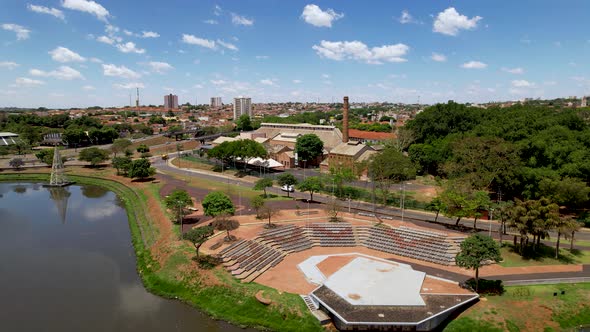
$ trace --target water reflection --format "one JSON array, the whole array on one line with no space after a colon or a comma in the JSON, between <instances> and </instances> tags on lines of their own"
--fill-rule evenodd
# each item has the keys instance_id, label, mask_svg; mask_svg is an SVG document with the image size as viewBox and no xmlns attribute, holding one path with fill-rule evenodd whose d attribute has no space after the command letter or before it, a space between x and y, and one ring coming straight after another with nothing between
<instances>
[{"instance_id":1,"label":"water reflection","mask_svg":"<svg viewBox=\"0 0 590 332\"><path fill-rule=\"evenodd\" d=\"M100 193L84 186L72 186L65 188L40 188L35 192L31 184L10 184L0 183L0 193L5 193L0 206L0 331L154 331L219 331L230 332L245 331L239 328L212 320L185 304L160 298L149 293L144 289L136 271L134 252L131 243L125 210L118 205L119 201L113 193L108 191ZM24 188L26 195L15 192L15 187ZM95 193L95 198L89 198L85 196L89 192Z\"/></svg>"},{"instance_id":2,"label":"water reflection","mask_svg":"<svg viewBox=\"0 0 590 332\"><path fill-rule=\"evenodd\" d=\"M81 187L81 191L83 196L87 198L100 198L105 196L109 191L106 189L102 187L96 186L86 185Z\"/></svg>"}]
</instances>

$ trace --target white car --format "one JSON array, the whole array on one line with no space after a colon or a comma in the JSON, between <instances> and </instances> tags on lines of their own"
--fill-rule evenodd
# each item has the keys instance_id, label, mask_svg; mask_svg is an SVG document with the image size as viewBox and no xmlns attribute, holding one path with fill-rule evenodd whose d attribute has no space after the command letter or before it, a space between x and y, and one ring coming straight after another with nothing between
<instances>
[{"instance_id":1,"label":"white car","mask_svg":"<svg viewBox=\"0 0 590 332\"><path fill-rule=\"evenodd\" d=\"M287 192L294 192L294 187L291 185L285 185L281 187L281 190Z\"/></svg>"}]
</instances>

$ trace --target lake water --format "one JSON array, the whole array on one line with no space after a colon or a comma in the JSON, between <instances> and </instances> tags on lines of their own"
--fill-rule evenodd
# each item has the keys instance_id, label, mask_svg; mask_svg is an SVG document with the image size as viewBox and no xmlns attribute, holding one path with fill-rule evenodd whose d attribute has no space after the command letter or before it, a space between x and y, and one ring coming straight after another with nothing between
<instances>
[{"instance_id":1,"label":"lake water","mask_svg":"<svg viewBox=\"0 0 590 332\"><path fill-rule=\"evenodd\" d=\"M0 183L0 331L16 331L218 331L231 332L244 330L228 324L212 320L191 307L177 301L163 299L146 292L136 271L136 262L125 211L114 193L97 186L72 186L65 188L43 188L41 184L25 183Z\"/></svg>"}]
</instances>

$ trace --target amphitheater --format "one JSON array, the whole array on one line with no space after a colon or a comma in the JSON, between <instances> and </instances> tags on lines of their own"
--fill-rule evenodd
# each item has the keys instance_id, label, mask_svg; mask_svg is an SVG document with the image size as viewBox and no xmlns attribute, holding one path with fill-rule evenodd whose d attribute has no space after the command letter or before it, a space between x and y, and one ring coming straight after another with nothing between
<instances>
[{"instance_id":1,"label":"amphitheater","mask_svg":"<svg viewBox=\"0 0 590 332\"><path fill-rule=\"evenodd\" d=\"M329 222L324 218L287 221L279 223L276 228L264 229L264 223L243 224L235 235L240 239L234 243L209 252L220 256L224 267L236 278L245 282L256 282L279 290L301 295L311 312L322 322L331 320L339 330L373 330L428 331L434 329L458 308L477 299L478 295L460 287L456 282L429 275L421 271L414 270L407 261L442 267L455 267L454 259L464 235L435 231L392 220L376 223L370 218L363 218L357 215L342 222ZM220 241L213 238L207 246Z\"/></svg>"}]
</instances>

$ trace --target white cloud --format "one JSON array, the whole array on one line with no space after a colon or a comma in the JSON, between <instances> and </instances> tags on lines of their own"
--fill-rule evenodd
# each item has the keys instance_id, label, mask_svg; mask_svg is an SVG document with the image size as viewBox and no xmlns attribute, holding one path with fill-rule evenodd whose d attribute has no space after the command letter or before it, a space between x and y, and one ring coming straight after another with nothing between
<instances>
[{"instance_id":1,"label":"white cloud","mask_svg":"<svg viewBox=\"0 0 590 332\"><path fill-rule=\"evenodd\" d=\"M201 59L196 59L192 61L194 62L193 63L198 65L198 63L199 65L201 61L199 60Z\"/></svg>"},{"instance_id":2,"label":"white cloud","mask_svg":"<svg viewBox=\"0 0 590 332\"><path fill-rule=\"evenodd\" d=\"M515 80L511 81L512 86L516 88L524 88L533 87L535 84L525 80Z\"/></svg>"},{"instance_id":3,"label":"white cloud","mask_svg":"<svg viewBox=\"0 0 590 332\"><path fill-rule=\"evenodd\" d=\"M214 85L224 85L228 84L228 82L220 79L221 80L211 80L210 82Z\"/></svg>"},{"instance_id":4,"label":"white cloud","mask_svg":"<svg viewBox=\"0 0 590 332\"><path fill-rule=\"evenodd\" d=\"M547 81L543 82L544 85L549 86L553 86L557 84L557 82L555 81Z\"/></svg>"},{"instance_id":5,"label":"white cloud","mask_svg":"<svg viewBox=\"0 0 590 332\"><path fill-rule=\"evenodd\" d=\"M89 59L91 60L90 61L94 63L103 63L103 61L102 60L98 58L93 57Z\"/></svg>"},{"instance_id":6,"label":"white cloud","mask_svg":"<svg viewBox=\"0 0 590 332\"><path fill-rule=\"evenodd\" d=\"M49 77L61 80L85 79L83 75L78 71L68 66L61 66L56 70L50 71L48 72L36 69L32 69L28 72L34 76Z\"/></svg>"},{"instance_id":7,"label":"white cloud","mask_svg":"<svg viewBox=\"0 0 590 332\"><path fill-rule=\"evenodd\" d=\"M193 35L185 34L183 34L182 40L184 43L201 46L207 48L211 49L215 49L216 47L215 41L201 38L197 37Z\"/></svg>"},{"instance_id":8,"label":"white cloud","mask_svg":"<svg viewBox=\"0 0 590 332\"><path fill-rule=\"evenodd\" d=\"M144 84L139 82L132 82L130 83L126 83L122 84L118 83L113 84L113 87L119 89L135 89L139 88L141 89L145 88Z\"/></svg>"},{"instance_id":9,"label":"white cloud","mask_svg":"<svg viewBox=\"0 0 590 332\"><path fill-rule=\"evenodd\" d=\"M101 36L97 38L97 41L101 42L106 44L113 45L115 41L111 38L106 36Z\"/></svg>"},{"instance_id":10,"label":"white cloud","mask_svg":"<svg viewBox=\"0 0 590 332\"><path fill-rule=\"evenodd\" d=\"M149 62L148 65L152 71L157 73L162 74L170 70L174 69L174 67L170 65L171 64L165 62L161 62L153 61L154 62Z\"/></svg>"},{"instance_id":11,"label":"white cloud","mask_svg":"<svg viewBox=\"0 0 590 332\"><path fill-rule=\"evenodd\" d=\"M296 79L292 81L294 84L299 84L303 82L300 80Z\"/></svg>"},{"instance_id":12,"label":"white cloud","mask_svg":"<svg viewBox=\"0 0 590 332\"><path fill-rule=\"evenodd\" d=\"M145 49L137 48L134 42L128 42L127 43L121 44L117 44L116 46L121 52L126 53L134 53L141 54L145 53Z\"/></svg>"},{"instance_id":13,"label":"white cloud","mask_svg":"<svg viewBox=\"0 0 590 332\"><path fill-rule=\"evenodd\" d=\"M261 60L266 60L270 58L269 56L265 55L259 55L255 56L256 59Z\"/></svg>"},{"instance_id":14,"label":"white cloud","mask_svg":"<svg viewBox=\"0 0 590 332\"><path fill-rule=\"evenodd\" d=\"M95 87L90 85L85 85L87 86L83 86L82 89L86 91L91 91L96 89Z\"/></svg>"},{"instance_id":15,"label":"white cloud","mask_svg":"<svg viewBox=\"0 0 590 332\"><path fill-rule=\"evenodd\" d=\"M77 53L67 48L59 46L53 50L49 52L48 52L51 56L53 60L59 62L63 63L72 62L85 62L86 60L85 58L81 56Z\"/></svg>"},{"instance_id":16,"label":"white cloud","mask_svg":"<svg viewBox=\"0 0 590 332\"><path fill-rule=\"evenodd\" d=\"M277 86L275 82L271 79L264 79L260 80L260 83L264 85L273 86Z\"/></svg>"},{"instance_id":17,"label":"white cloud","mask_svg":"<svg viewBox=\"0 0 590 332\"><path fill-rule=\"evenodd\" d=\"M332 22L342 18L345 16L341 13L337 13L332 9L328 9L324 11L318 6L314 4L309 4L304 7L301 17L305 22L318 27L332 27Z\"/></svg>"},{"instance_id":18,"label":"white cloud","mask_svg":"<svg viewBox=\"0 0 590 332\"><path fill-rule=\"evenodd\" d=\"M98 3L93 1L83 0L63 0L62 7L69 9L88 13L96 16L99 20L106 21L110 14L103 6Z\"/></svg>"},{"instance_id":19,"label":"white cloud","mask_svg":"<svg viewBox=\"0 0 590 332\"><path fill-rule=\"evenodd\" d=\"M123 33L128 36L133 36L134 34L134 33L128 30L123 30Z\"/></svg>"},{"instance_id":20,"label":"white cloud","mask_svg":"<svg viewBox=\"0 0 590 332\"><path fill-rule=\"evenodd\" d=\"M243 16L233 13L231 13L232 21L233 24L236 25L252 26L254 24L254 20L253 19L249 19Z\"/></svg>"},{"instance_id":21,"label":"white cloud","mask_svg":"<svg viewBox=\"0 0 590 332\"><path fill-rule=\"evenodd\" d=\"M328 74L322 74L322 76L321 74L322 78L329 79L331 76Z\"/></svg>"},{"instance_id":22,"label":"white cloud","mask_svg":"<svg viewBox=\"0 0 590 332\"><path fill-rule=\"evenodd\" d=\"M103 69L103 74L106 76L112 76L124 78L129 79L136 79L142 76L138 73L124 66L120 66L120 67L113 64L104 64L102 65Z\"/></svg>"},{"instance_id":23,"label":"white cloud","mask_svg":"<svg viewBox=\"0 0 590 332\"><path fill-rule=\"evenodd\" d=\"M462 68L469 69L485 69L487 66L487 64L477 61L470 61L461 65Z\"/></svg>"},{"instance_id":24,"label":"white cloud","mask_svg":"<svg viewBox=\"0 0 590 332\"><path fill-rule=\"evenodd\" d=\"M12 70L19 66L20 65L14 62L4 61L2 62L0 62L0 68L6 68L10 70Z\"/></svg>"},{"instance_id":25,"label":"white cloud","mask_svg":"<svg viewBox=\"0 0 590 332\"><path fill-rule=\"evenodd\" d=\"M447 57L443 54L438 53L434 52L433 52L430 58L434 61L439 62L443 62L447 61Z\"/></svg>"},{"instance_id":26,"label":"white cloud","mask_svg":"<svg viewBox=\"0 0 590 332\"><path fill-rule=\"evenodd\" d=\"M234 51L238 51L238 48L233 44L226 42L223 41L219 39L218 38L217 43L220 45L230 50Z\"/></svg>"},{"instance_id":27,"label":"white cloud","mask_svg":"<svg viewBox=\"0 0 590 332\"><path fill-rule=\"evenodd\" d=\"M15 32L16 34L17 40L25 40L29 38L30 37L30 33L31 31L22 26L16 24L4 23L6 24L2 24L2 29L9 31Z\"/></svg>"},{"instance_id":28,"label":"white cloud","mask_svg":"<svg viewBox=\"0 0 590 332\"><path fill-rule=\"evenodd\" d=\"M213 12L215 16L219 16L221 15L223 11L221 7L219 5L215 5L214 8Z\"/></svg>"},{"instance_id":29,"label":"white cloud","mask_svg":"<svg viewBox=\"0 0 590 332\"><path fill-rule=\"evenodd\" d=\"M346 59L351 59L365 62L371 64L380 64L383 62L403 62L407 61L404 57L409 50L408 46L400 43L392 45L385 45L378 47L374 47L370 49L363 42L357 41L340 41L334 42L322 40L319 45L314 45L312 48L322 57L338 61Z\"/></svg>"},{"instance_id":30,"label":"white cloud","mask_svg":"<svg viewBox=\"0 0 590 332\"><path fill-rule=\"evenodd\" d=\"M62 11L55 8L51 8L37 5L28 4L27 7L30 10L37 13L46 14L53 16L62 20L65 20L65 17Z\"/></svg>"},{"instance_id":31,"label":"white cloud","mask_svg":"<svg viewBox=\"0 0 590 332\"><path fill-rule=\"evenodd\" d=\"M217 25L219 22L216 20L211 19L207 20L205 20L202 22L208 24L213 25Z\"/></svg>"},{"instance_id":32,"label":"white cloud","mask_svg":"<svg viewBox=\"0 0 590 332\"><path fill-rule=\"evenodd\" d=\"M524 73L524 69L519 67L515 68L509 68L503 67L501 70L508 73L513 74L522 74Z\"/></svg>"},{"instance_id":33,"label":"white cloud","mask_svg":"<svg viewBox=\"0 0 590 332\"><path fill-rule=\"evenodd\" d=\"M161 36L156 32L150 31L149 31L142 31L142 35L139 37L144 38L157 38Z\"/></svg>"},{"instance_id":34,"label":"white cloud","mask_svg":"<svg viewBox=\"0 0 590 332\"><path fill-rule=\"evenodd\" d=\"M202 89L203 87L203 85L199 84L197 84L193 86L193 88L198 89Z\"/></svg>"},{"instance_id":35,"label":"white cloud","mask_svg":"<svg viewBox=\"0 0 590 332\"><path fill-rule=\"evenodd\" d=\"M411 24L409 23L415 24L422 23L418 21L408 12L410 11L406 10L403 10L400 17L397 20L402 24Z\"/></svg>"},{"instance_id":36,"label":"white cloud","mask_svg":"<svg viewBox=\"0 0 590 332\"><path fill-rule=\"evenodd\" d=\"M478 23L483 17L475 16L470 19L467 16L459 14L454 7L450 7L438 14L434 22L433 31L443 34L452 36L456 36L460 30L470 30L476 28Z\"/></svg>"},{"instance_id":37,"label":"white cloud","mask_svg":"<svg viewBox=\"0 0 590 332\"><path fill-rule=\"evenodd\" d=\"M11 87L25 87L23 88L30 87L35 87L46 84L45 83L45 82L38 80L31 79L26 77L20 77L15 79L15 84L11 85Z\"/></svg>"}]
</instances>

